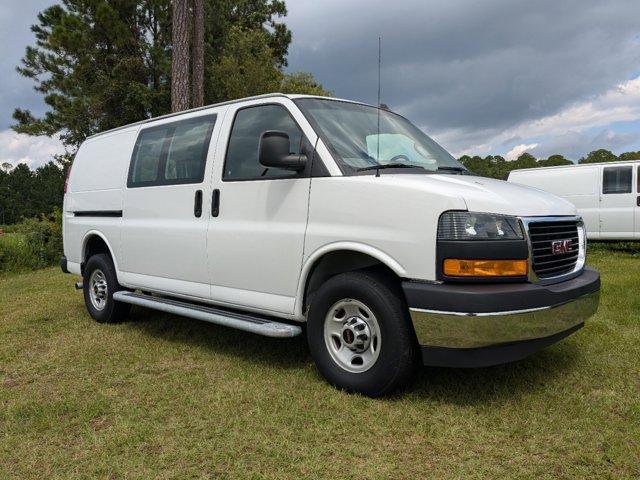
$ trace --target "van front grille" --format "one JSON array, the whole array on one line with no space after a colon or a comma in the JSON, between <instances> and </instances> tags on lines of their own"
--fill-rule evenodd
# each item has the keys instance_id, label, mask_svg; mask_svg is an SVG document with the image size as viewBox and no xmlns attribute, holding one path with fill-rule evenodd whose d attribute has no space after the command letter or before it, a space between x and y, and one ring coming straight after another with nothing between
<instances>
[{"instance_id":1,"label":"van front grille","mask_svg":"<svg viewBox=\"0 0 640 480\"><path fill-rule=\"evenodd\" d=\"M578 231L578 221L568 220L529 222L528 228L532 251L532 268L539 278L550 278L570 273L575 269L580 249Z\"/></svg>"}]
</instances>

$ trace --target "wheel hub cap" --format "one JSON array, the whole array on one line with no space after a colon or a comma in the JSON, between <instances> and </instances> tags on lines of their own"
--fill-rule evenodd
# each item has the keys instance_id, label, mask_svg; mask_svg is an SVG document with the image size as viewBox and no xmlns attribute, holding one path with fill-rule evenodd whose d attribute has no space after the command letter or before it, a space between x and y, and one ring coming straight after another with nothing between
<instances>
[{"instance_id":1,"label":"wheel hub cap","mask_svg":"<svg viewBox=\"0 0 640 480\"><path fill-rule=\"evenodd\" d=\"M342 337L346 346L353 351L358 352L364 352L369 347L371 339L370 329L367 323L359 317L351 317L344 325L342 331Z\"/></svg>"},{"instance_id":2,"label":"wheel hub cap","mask_svg":"<svg viewBox=\"0 0 640 480\"><path fill-rule=\"evenodd\" d=\"M106 305L108 297L108 288L106 278L104 274L101 270L97 269L92 272L89 281L89 294L92 305L98 310L104 309Z\"/></svg>"},{"instance_id":3,"label":"wheel hub cap","mask_svg":"<svg viewBox=\"0 0 640 480\"><path fill-rule=\"evenodd\" d=\"M327 349L334 362L343 369L353 373L361 373L371 368L375 363L380 353L381 341L380 329L375 315L367 305L355 299L343 299L332 306L326 314L324 328L324 336Z\"/></svg>"}]
</instances>

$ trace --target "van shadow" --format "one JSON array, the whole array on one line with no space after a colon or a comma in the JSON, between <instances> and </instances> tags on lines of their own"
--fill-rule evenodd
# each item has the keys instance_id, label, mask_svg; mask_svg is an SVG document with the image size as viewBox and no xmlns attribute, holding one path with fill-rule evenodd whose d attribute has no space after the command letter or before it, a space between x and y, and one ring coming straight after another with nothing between
<instances>
[{"instance_id":1,"label":"van shadow","mask_svg":"<svg viewBox=\"0 0 640 480\"><path fill-rule=\"evenodd\" d=\"M522 360L506 364L480 368L453 368L425 367L420 370L414 384L405 391L405 395L427 397L432 401L462 406L490 403L513 402L526 395L540 391L551 389L563 382L580 365L581 353L577 345L568 338L559 343L541 350Z\"/></svg>"},{"instance_id":2,"label":"van shadow","mask_svg":"<svg viewBox=\"0 0 640 480\"><path fill-rule=\"evenodd\" d=\"M383 400L390 402L402 401L409 398L456 405L472 405L516 400L521 396L552 388L580 365L581 353L577 345L568 338L557 344L542 350L521 361L497 366L473 369L424 367L419 368L414 383L406 389ZM240 358L246 362L282 369L306 371L312 362L304 334L296 338L281 339L265 337L220 326L193 319L165 314L146 309L133 308L130 327L165 342L177 343L227 356ZM317 382L325 382L316 370L315 374Z\"/></svg>"},{"instance_id":3,"label":"van shadow","mask_svg":"<svg viewBox=\"0 0 640 480\"><path fill-rule=\"evenodd\" d=\"M159 312L149 309L134 307L131 311L131 321L127 324L133 329L166 342L187 345L193 348L233 357L239 357L253 363L291 369L303 369L306 362L311 361L304 335L292 338L271 338L217 325L203 321Z\"/></svg>"}]
</instances>

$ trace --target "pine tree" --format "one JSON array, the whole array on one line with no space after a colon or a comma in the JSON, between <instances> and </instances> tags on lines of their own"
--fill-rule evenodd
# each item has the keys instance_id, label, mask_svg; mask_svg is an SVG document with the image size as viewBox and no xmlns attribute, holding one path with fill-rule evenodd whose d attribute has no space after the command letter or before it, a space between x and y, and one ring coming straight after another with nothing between
<instances>
[{"instance_id":1,"label":"pine tree","mask_svg":"<svg viewBox=\"0 0 640 480\"><path fill-rule=\"evenodd\" d=\"M88 135L171 111L172 47L172 0L61 0L60 4L47 8L38 15L38 22L32 28L36 38L35 44L28 47L18 72L34 81L36 90L42 94L50 110L38 119L30 111L17 108L14 113L15 131L33 135L59 135L71 154ZM279 19L287 13L282 0L204 0L204 102L208 104L248 95L279 90L285 77L281 70L285 65L291 33ZM185 109L192 92L187 86L186 103L182 97L180 107ZM299 82L293 84L293 88L307 89L315 87ZM227 72L230 78L217 77L216 72ZM231 58L237 52L241 58ZM192 73L186 66L187 77Z\"/></svg>"},{"instance_id":2,"label":"pine tree","mask_svg":"<svg viewBox=\"0 0 640 480\"><path fill-rule=\"evenodd\" d=\"M192 46L193 50L193 73L192 77L193 89L193 107L199 107L204 105L204 14L204 0L193 0L193 42Z\"/></svg>"},{"instance_id":3,"label":"pine tree","mask_svg":"<svg viewBox=\"0 0 640 480\"><path fill-rule=\"evenodd\" d=\"M63 143L74 149L89 135L110 128L167 112L170 106L169 61L170 29L170 8L167 0L63 0L62 4L49 7L38 15L38 23L31 28L37 38L34 46L29 46L18 70L21 74L34 80L36 90L44 95L44 101L51 109L41 118L35 118L28 110L16 109L14 115L16 132L34 135L52 135L59 133Z\"/></svg>"},{"instance_id":4,"label":"pine tree","mask_svg":"<svg viewBox=\"0 0 640 480\"><path fill-rule=\"evenodd\" d=\"M172 36L173 42L172 55L171 84L172 112L178 112L189 108L189 87L190 83L189 56L189 28L190 20L188 0L173 0L172 17Z\"/></svg>"}]
</instances>

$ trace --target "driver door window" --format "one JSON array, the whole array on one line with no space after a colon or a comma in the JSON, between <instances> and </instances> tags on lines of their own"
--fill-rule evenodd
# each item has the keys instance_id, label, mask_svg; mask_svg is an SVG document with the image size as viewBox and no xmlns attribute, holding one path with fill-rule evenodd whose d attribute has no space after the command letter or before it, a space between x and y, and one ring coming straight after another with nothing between
<instances>
[{"instance_id":1,"label":"driver door window","mask_svg":"<svg viewBox=\"0 0 640 480\"><path fill-rule=\"evenodd\" d=\"M258 154L260 138L263 133L270 130L282 131L288 134L290 142L290 153L299 153L303 136L300 129L286 109L280 105L263 105L241 109L237 112L233 124L229 140L224 168L223 181L246 180L253 180L298 177L300 173L290 170L275 168L266 168L259 163Z\"/></svg>"}]
</instances>

